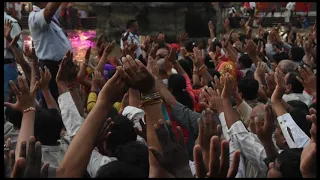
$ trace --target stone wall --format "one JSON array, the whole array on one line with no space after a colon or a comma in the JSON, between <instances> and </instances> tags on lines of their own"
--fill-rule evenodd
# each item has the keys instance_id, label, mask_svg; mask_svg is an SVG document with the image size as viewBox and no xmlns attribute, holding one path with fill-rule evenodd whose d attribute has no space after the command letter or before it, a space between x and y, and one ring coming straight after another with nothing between
<instances>
[{"instance_id":1,"label":"stone wall","mask_svg":"<svg viewBox=\"0 0 320 180\"><path fill-rule=\"evenodd\" d=\"M93 2L89 4L90 9L97 14L97 33L104 33L107 39L119 41L122 33L126 30L125 24L127 20L134 18L137 19L140 29L141 35L145 35L149 34L154 35L158 32L165 32L168 41L176 40L176 35L182 32L190 31L190 34L196 37L202 37L209 36L207 25L208 21L210 20L214 21L217 25L222 23L221 20L225 17L224 10L220 10L216 11L213 7L210 2L187 2L183 3L179 2ZM220 28L217 28L219 32L224 30Z\"/></svg>"}]
</instances>

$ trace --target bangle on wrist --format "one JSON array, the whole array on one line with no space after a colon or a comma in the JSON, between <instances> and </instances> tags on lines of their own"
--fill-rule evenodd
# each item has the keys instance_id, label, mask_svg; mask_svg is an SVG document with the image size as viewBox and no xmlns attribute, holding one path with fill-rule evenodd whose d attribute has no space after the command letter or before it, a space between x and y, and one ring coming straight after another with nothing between
<instances>
[{"instance_id":1,"label":"bangle on wrist","mask_svg":"<svg viewBox=\"0 0 320 180\"><path fill-rule=\"evenodd\" d=\"M185 47L180 47L180 50L185 50Z\"/></svg>"},{"instance_id":2,"label":"bangle on wrist","mask_svg":"<svg viewBox=\"0 0 320 180\"><path fill-rule=\"evenodd\" d=\"M34 107L30 107L26 109L23 111L23 114L33 111L37 111L36 110Z\"/></svg>"},{"instance_id":3,"label":"bangle on wrist","mask_svg":"<svg viewBox=\"0 0 320 180\"><path fill-rule=\"evenodd\" d=\"M161 98L160 95L160 93L158 92L154 92L156 93L146 94L148 95L141 94L141 100L144 101L150 100L153 99Z\"/></svg>"},{"instance_id":4,"label":"bangle on wrist","mask_svg":"<svg viewBox=\"0 0 320 180\"><path fill-rule=\"evenodd\" d=\"M208 69L207 68L205 65L202 65L199 69L199 73L201 74Z\"/></svg>"}]
</instances>

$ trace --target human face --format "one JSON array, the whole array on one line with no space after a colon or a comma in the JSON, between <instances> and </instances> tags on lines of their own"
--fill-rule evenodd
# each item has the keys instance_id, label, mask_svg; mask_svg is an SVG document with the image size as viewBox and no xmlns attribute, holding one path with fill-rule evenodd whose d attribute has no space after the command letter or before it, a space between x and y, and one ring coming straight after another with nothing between
<instances>
[{"instance_id":1,"label":"human face","mask_svg":"<svg viewBox=\"0 0 320 180\"><path fill-rule=\"evenodd\" d=\"M269 163L269 169L267 173L267 178L281 178L282 176L281 172L280 171L280 165L277 160L277 159L273 162Z\"/></svg>"},{"instance_id":2,"label":"human face","mask_svg":"<svg viewBox=\"0 0 320 180\"><path fill-rule=\"evenodd\" d=\"M131 27L132 28L130 28L132 33L137 34L139 33L139 27L137 22L134 22Z\"/></svg>"},{"instance_id":3,"label":"human face","mask_svg":"<svg viewBox=\"0 0 320 180\"><path fill-rule=\"evenodd\" d=\"M276 145L281 149L284 149L286 144L287 144L282 132L280 127L278 123L275 130L275 136L274 136L276 141Z\"/></svg>"},{"instance_id":4,"label":"human face","mask_svg":"<svg viewBox=\"0 0 320 180\"><path fill-rule=\"evenodd\" d=\"M160 58L164 58L169 55L169 53L167 49L163 48L162 48L158 50L156 54L156 56Z\"/></svg>"},{"instance_id":5,"label":"human face","mask_svg":"<svg viewBox=\"0 0 320 180\"><path fill-rule=\"evenodd\" d=\"M287 73L284 77L285 85L286 89L285 93L288 94L290 94L292 88L291 84L288 84L288 79L290 75L290 73Z\"/></svg>"}]
</instances>

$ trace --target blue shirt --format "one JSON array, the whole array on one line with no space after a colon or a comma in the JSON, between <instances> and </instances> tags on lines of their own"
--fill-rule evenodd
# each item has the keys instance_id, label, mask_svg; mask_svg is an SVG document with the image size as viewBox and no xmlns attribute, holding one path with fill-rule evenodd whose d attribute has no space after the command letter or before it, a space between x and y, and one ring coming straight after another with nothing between
<instances>
[{"instance_id":1,"label":"blue shirt","mask_svg":"<svg viewBox=\"0 0 320 180\"><path fill-rule=\"evenodd\" d=\"M33 11L29 14L29 18L28 23L31 36L34 43L35 51L38 58L42 60L51 60L58 61L62 59L67 51L68 50L72 51L72 47L70 42L64 32L59 26L56 22L60 22L57 19L60 8L52 18L53 20L49 23L46 22L44 15L44 9L41 10L38 6L33 6Z\"/></svg>"},{"instance_id":2,"label":"blue shirt","mask_svg":"<svg viewBox=\"0 0 320 180\"><path fill-rule=\"evenodd\" d=\"M10 35L12 39L16 36L21 32L21 28L18 23L17 20L6 14L8 13L4 12L4 20L6 20L6 19L12 22L12 29L10 33ZM4 38L4 58L6 59L10 59L14 58L11 52L7 50L7 48L10 42L7 41L5 37ZM20 35L20 37L18 41L17 42L19 49L22 50L23 43L22 42L22 35Z\"/></svg>"}]
</instances>

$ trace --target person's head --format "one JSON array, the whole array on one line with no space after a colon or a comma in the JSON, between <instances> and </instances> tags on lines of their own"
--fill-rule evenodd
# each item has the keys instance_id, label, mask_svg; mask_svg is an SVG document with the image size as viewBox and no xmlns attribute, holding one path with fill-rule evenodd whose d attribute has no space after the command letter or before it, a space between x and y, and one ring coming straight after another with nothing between
<instances>
[{"instance_id":1,"label":"person's head","mask_svg":"<svg viewBox=\"0 0 320 180\"><path fill-rule=\"evenodd\" d=\"M165 48L159 48L156 53L156 56L160 58L166 58L164 57L169 56L169 51Z\"/></svg>"},{"instance_id":2,"label":"person's head","mask_svg":"<svg viewBox=\"0 0 320 180\"><path fill-rule=\"evenodd\" d=\"M241 18L240 22L240 26L243 27L245 26L246 20L245 22L244 18Z\"/></svg>"},{"instance_id":3,"label":"person's head","mask_svg":"<svg viewBox=\"0 0 320 180\"><path fill-rule=\"evenodd\" d=\"M269 169L267 174L267 178L302 178L302 175L300 169L301 154L303 149L301 148L295 148L289 149L290 148L283 150L277 157L274 162L271 162L268 166Z\"/></svg>"},{"instance_id":4,"label":"person's head","mask_svg":"<svg viewBox=\"0 0 320 180\"><path fill-rule=\"evenodd\" d=\"M287 103L293 107L293 109L289 112L291 116L295 122L304 133L309 137L311 137L310 132L310 128L311 130L312 123L306 119L306 117L309 113L308 110L308 106L304 103L300 101L296 100L292 100L294 101L288 101Z\"/></svg>"},{"instance_id":5,"label":"person's head","mask_svg":"<svg viewBox=\"0 0 320 180\"><path fill-rule=\"evenodd\" d=\"M190 109L193 110L194 106L194 103L190 95L186 90L186 80L182 75L176 74L172 74L174 75L170 75L168 79L168 88L175 97L177 101L186 106Z\"/></svg>"},{"instance_id":6,"label":"person's head","mask_svg":"<svg viewBox=\"0 0 320 180\"><path fill-rule=\"evenodd\" d=\"M139 167L128 164L126 164L120 161L113 161L111 162L106 164L100 167L98 171L97 170L97 174L96 178L148 178L148 176L145 176L145 172Z\"/></svg>"},{"instance_id":7,"label":"person's head","mask_svg":"<svg viewBox=\"0 0 320 180\"><path fill-rule=\"evenodd\" d=\"M263 121L264 119L265 113L264 106L266 105L262 104L259 104L253 108L251 113L250 116L250 121L255 121L255 117L259 118L258 119ZM244 123L248 128L249 123L248 125L249 122L244 122Z\"/></svg>"},{"instance_id":8,"label":"person's head","mask_svg":"<svg viewBox=\"0 0 320 180\"><path fill-rule=\"evenodd\" d=\"M210 75L214 78L216 75L219 80L221 75L220 72L214 69L209 69L206 71L208 71ZM207 85L210 87L212 86L211 83L213 81L206 82L201 76L200 81L200 83L203 88L206 84Z\"/></svg>"},{"instance_id":9,"label":"person's head","mask_svg":"<svg viewBox=\"0 0 320 180\"><path fill-rule=\"evenodd\" d=\"M220 43L218 39L215 39L212 44L213 48L213 52L214 52L218 53L219 57L221 53L222 44Z\"/></svg>"},{"instance_id":10,"label":"person's head","mask_svg":"<svg viewBox=\"0 0 320 180\"><path fill-rule=\"evenodd\" d=\"M240 65L241 69L251 68L252 64L253 63L251 58L250 58L248 54L243 54L243 55L239 57L238 62Z\"/></svg>"},{"instance_id":11,"label":"person's head","mask_svg":"<svg viewBox=\"0 0 320 180\"><path fill-rule=\"evenodd\" d=\"M126 26L127 29L130 29L131 32L135 34L138 34L139 30L139 26L138 25L137 20L133 19L131 19L127 21Z\"/></svg>"},{"instance_id":12,"label":"person's head","mask_svg":"<svg viewBox=\"0 0 320 180\"><path fill-rule=\"evenodd\" d=\"M180 59L178 62L180 65L188 75L191 80L192 78L192 73L193 69L192 68L192 64L190 64L187 60L183 59Z\"/></svg>"},{"instance_id":13,"label":"person's head","mask_svg":"<svg viewBox=\"0 0 320 180\"><path fill-rule=\"evenodd\" d=\"M282 53L274 54L272 57L274 60L275 61L278 63L284 60L290 59L289 58L289 57L288 53L284 52L280 52Z\"/></svg>"},{"instance_id":14,"label":"person's head","mask_svg":"<svg viewBox=\"0 0 320 180\"><path fill-rule=\"evenodd\" d=\"M149 164L148 147L144 144L140 142L136 141L131 141L133 142L126 143L125 145L121 145L116 148L115 153L115 157L120 161L126 164L128 164L139 167L144 171L145 175L145 177L148 177L149 171Z\"/></svg>"},{"instance_id":15,"label":"person's head","mask_svg":"<svg viewBox=\"0 0 320 180\"><path fill-rule=\"evenodd\" d=\"M50 109L40 108L38 109L37 109L35 114L34 131L34 135L37 141L40 141L43 145L54 146L58 143L56 141L60 139L60 135L63 124L62 118L60 114L57 109Z\"/></svg>"},{"instance_id":16,"label":"person's head","mask_svg":"<svg viewBox=\"0 0 320 180\"><path fill-rule=\"evenodd\" d=\"M297 46L293 46L290 52L289 57L293 62L301 62L304 56L305 56L305 52L303 48Z\"/></svg>"},{"instance_id":17,"label":"person's head","mask_svg":"<svg viewBox=\"0 0 320 180\"><path fill-rule=\"evenodd\" d=\"M238 85L238 89L240 94L244 100L256 100L258 96L259 83L256 80L252 78L243 78L239 81Z\"/></svg>"},{"instance_id":18,"label":"person's head","mask_svg":"<svg viewBox=\"0 0 320 180\"><path fill-rule=\"evenodd\" d=\"M304 89L304 86L298 81L296 77L297 77L296 73L294 72L289 73L291 72L287 73L284 77L285 84L286 88L286 94L295 93L302 93Z\"/></svg>"},{"instance_id":19,"label":"person's head","mask_svg":"<svg viewBox=\"0 0 320 180\"><path fill-rule=\"evenodd\" d=\"M189 39L185 41L184 44L185 47L187 52L192 53L193 51L193 47L194 49L193 43L194 43L192 39Z\"/></svg>"},{"instance_id":20,"label":"person's head","mask_svg":"<svg viewBox=\"0 0 320 180\"><path fill-rule=\"evenodd\" d=\"M6 117L9 122L12 123L15 128L20 129L21 127L22 116L23 116L22 112L20 111L15 110L10 107L6 107L5 114Z\"/></svg>"},{"instance_id":21,"label":"person's head","mask_svg":"<svg viewBox=\"0 0 320 180\"><path fill-rule=\"evenodd\" d=\"M197 47L201 50L206 48L206 44L204 40L205 39L198 39L197 42Z\"/></svg>"},{"instance_id":22,"label":"person's head","mask_svg":"<svg viewBox=\"0 0 320 180\"><path fill-rule=\"evenodd\" d=\"M164 62L165 64L165 60L164 58L160 58L159 60L158 58L157 64L159 68L159 74L160 78L165 79L169 78L168 77L167 73L165 69Z\"/></svg>"},{"instance_id":23,"label":"person's head","mask_svg":"<svg viewBox=\"0 0 320 180\"><path fill-rule=\"evenodd\" d=\"M4 2L4 11L6 11L6 6L7 2Z\"/></svg>"},{"instance_id":24,"label":"person's head","mask_svg":"<svg viewBox=\"0 0 320 180\"><path fill-rule=\"evenodd\" d=\"M108 156L113 156L114 154L115 149L120 145L123 145L129 142L136 141L137 137L137 135L135 131L133 122L131 121L126 117L121 115L117 115L112 118L113 125L111 130L111 134L105 143L106 143L106 150L108 154Z\"/></svg>"},{"instance_id":25,"label":"person's head","mask_svg":"<svg viewBox=\"0 0 320 180\"><path fill-rule=\"evenodd\" d=\"M281 70L282 70L284 74L286 74L290 72L293 72L295 69L295 65L292 61L288 60L283 60L279 62L277 67Z\"/></svg>"},{"instance_id":26,"label":"person's head","mask_svg":"<svg viewBox=\"0 0 320 180\"><path fill-rule=\"evenodd\" d=\"M48 3L49 2L32 2L33 5L37 6L42 9L45 8Z\"/></svg>"}]
</instances>

